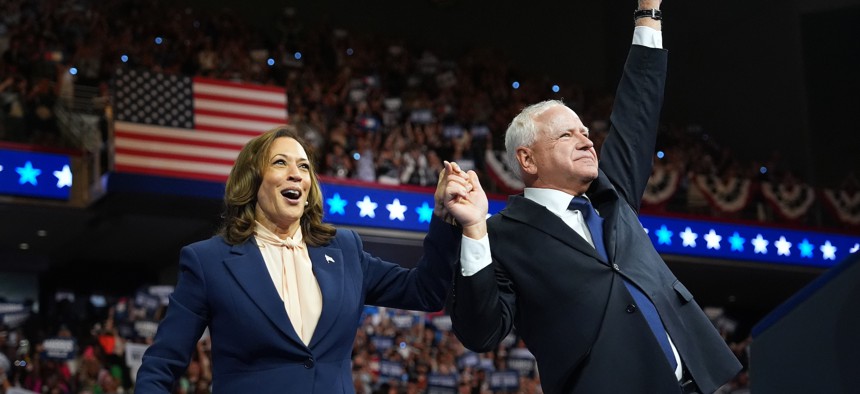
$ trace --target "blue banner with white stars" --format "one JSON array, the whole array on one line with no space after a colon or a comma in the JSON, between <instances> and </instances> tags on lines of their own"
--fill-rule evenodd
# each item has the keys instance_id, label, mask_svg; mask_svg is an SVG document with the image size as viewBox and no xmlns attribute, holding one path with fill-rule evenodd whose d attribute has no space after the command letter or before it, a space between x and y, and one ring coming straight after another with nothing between
<instances>
[{"instance_id":1,"label":"blue banner with white stars","mask_svg":"<svg viewBox=\"0 0 860 394\"><path fill-rule=\"evenodd\" d=\"M432 192L406 191L383 189L374 189L365 187L339 184L323 183L324 206L325 220L333 224L342 224L367 227L378 227L403 230L418 231L426 231L433 213L434 197ZM490 212L497 212L505 206L503 201L490 200Z\"/></svg>"},{"instance_id":2,"label":"blue banner with white stars","mask_svg":"<svg viewBox=\"0 0 860 394\"><path fill-rule=\"evenodd\" d=\"M640 221L659 253L763 262L781 264L812 266L826 268L831 267L852 253L857 253L860 248L860 236L855 236L744 225L650 216L642 215Z\"/></svg>"},{"instance_id":3,"label":"blue banner with white stars","mask_svg":"<svg viewBox=\"0 0 860 394\"><path fill-rule=\"evenodd\" d=\"M29 197L69 200L72 183L72 172L70 166L70 158L66 155L0 149L0 194Z\"/></svg>"},{"instance_id":4,"label":"blue banner with white stars","mask_svg":"<svg viewBox=\"0 0 860 394\"><path fill-rule=\"evenodd\" d=\"M852 253L860 252L860 235L830 233L745 224L645 215L640 215L640 222L657 250L660 254L701 257L705 258L827 268L832 267ZM352 226L427 232L434 205L433 189L402 188L345 182L322 179L321 186L323 193L324 219L328 223ZM111 174L109 191L144 191L215 198L222 199L225 184L123 174ZM505 200L490 199L489 214L496 214L505 207Z\"/></svg>"},{"instance_id":5,"label":"blue banner with white stars","mask_svg":"<svg viewBox=\"0 0 860 394\"><path fill-rule=\"evenodd\" d=\"M860 248L860 236L852 236L754 226L641 215L640 221L659 253L737 260L820 267L825 268L832 266L850 253L856 253ZM361 186L323 183L325 219L329 223L417 231L426 231L433 212L433 192L416 192L370 188ZM495 214L505 207L505 201L490 200L490 214Z\"/></svg>"}]
</instances>

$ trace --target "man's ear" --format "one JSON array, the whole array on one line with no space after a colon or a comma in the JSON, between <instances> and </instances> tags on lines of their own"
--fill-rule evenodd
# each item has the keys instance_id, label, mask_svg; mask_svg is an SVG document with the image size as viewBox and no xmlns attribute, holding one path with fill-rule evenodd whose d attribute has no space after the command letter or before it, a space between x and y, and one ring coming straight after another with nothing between
<instances>
[{"instance_id":1,"label":"man's ear","mask_svg":"<svg viewBox=\"0 0 860 394\"><path fill-rule=\"evenodd\" d=\"M530 148L526 147L519 147L516 151L516 156L519 163L523 171L527 174L533 175L537 173L537 166L534 160L533 152Z\"/></svg>"}]
</instances>

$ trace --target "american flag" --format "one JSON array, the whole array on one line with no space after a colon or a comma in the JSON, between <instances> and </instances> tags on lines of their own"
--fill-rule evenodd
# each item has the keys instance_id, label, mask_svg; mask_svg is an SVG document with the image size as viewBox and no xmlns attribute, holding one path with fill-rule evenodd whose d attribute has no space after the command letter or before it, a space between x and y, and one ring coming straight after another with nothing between
<instances>
[{"instance_id":1,"label":"american flag","mask_svg":"<svg viewBox=\"0 0 860 394\"><path fill-rule=\"evenodd\" d=\"M114 88L116 101L116 120L114 124L115 170L121 172L209 181L224 182L242 146L253 137L287 121L287 95L283 88L239 83L196 77L192 78L146 71L120 70L116 75Z\"/></svg>"}]
</instances>

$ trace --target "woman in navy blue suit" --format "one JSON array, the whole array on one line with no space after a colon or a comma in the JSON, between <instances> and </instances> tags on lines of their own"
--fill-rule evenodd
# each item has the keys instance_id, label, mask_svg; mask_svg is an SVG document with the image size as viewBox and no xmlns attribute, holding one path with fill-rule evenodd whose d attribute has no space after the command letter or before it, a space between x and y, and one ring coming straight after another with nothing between
<instances>
[{"instance_id":1,"label":"woman in navy blue suit","mask_svg":"<svg viewBox=\"0 0 860 394\"><path fill-rule=\"evenodd\" d=\"M214 393L352 393L351 350L364 304L435 312L442 308L459 253L459 240L475 226L483 226L487 208L485 194L471 185L479 184L474 172L464 173L455 164L447 163L435 194L436 206L424 244L424 255L413 270L380 260L363 251L358 234L323 223L323 201L318 179L306 146L292 127L283 125L249 141L241 151L226 183L224 223L217 236L185 247L181 250L179 279L162 322L137 375L135 393L168 393L187 367L196 344L207 326L211 337Z\"/></svg>"}]
</instances>

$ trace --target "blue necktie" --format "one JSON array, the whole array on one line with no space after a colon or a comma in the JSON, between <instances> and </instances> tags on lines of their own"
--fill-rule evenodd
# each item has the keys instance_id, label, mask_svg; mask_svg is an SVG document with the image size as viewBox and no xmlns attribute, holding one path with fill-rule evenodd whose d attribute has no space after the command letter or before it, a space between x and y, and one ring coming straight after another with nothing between
<instances>
[{"instance_id":1,"label":"blue necktie","mask_svg":"<svg viewBox=\"0 0 860 394\"><path fill-rule=\"evenodd\" d=\"M664 352L673 370L677 368L677 363L674 354L669 343L667 335L658 313L655 307L648 297L636 286L624 278L624 283L646 320L648 324ZM579 196L573 198L567 209L578 210L582 214L591 233L594 246L599 255L606 261L609 261L604 244L603 235L603 220L597 213L588 199Z\"/></svg>"}]
</instances>

